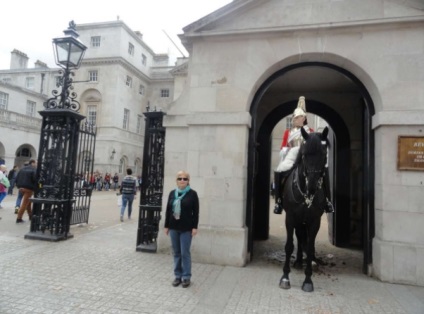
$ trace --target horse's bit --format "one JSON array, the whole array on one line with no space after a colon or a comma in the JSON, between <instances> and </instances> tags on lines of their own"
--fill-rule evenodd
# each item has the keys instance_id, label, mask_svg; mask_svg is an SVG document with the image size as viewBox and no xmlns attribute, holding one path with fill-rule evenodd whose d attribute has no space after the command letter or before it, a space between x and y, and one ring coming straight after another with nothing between
<instances>
[{"instance_id":1,"label":"horse's bit","mask_svg":"<svg viewBox=\"0 0 424 314\"><path fill-rule=\"evenodd\" d=\"M306 188L308 185L308 179L306 173L306 172L311 173L321 173L321 174L317 182L317 185L315 193L312 196L308 196L308 193L304 193L300 188L298 181L299 176L298 175L298 168L295 169L295 172L296 178L294 182L299 192L302 196L304 199L304 203L308 206L306 207L310 208L313 202L315 195L318 190L322 188L323 180L324 173L323 170L313 170L307 171L306 169L305 171L306 167L304 167L304 171L303 173L305 177ZM303 160L303 155L302 158Z\"/></svg>"}]
</instances>

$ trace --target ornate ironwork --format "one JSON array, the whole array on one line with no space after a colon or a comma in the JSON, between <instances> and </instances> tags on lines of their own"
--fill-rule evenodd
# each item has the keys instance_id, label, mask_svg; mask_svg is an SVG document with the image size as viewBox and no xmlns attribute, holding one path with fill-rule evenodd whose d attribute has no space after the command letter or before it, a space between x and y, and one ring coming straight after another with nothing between
<instances>
[{"instance_id":1,"label":"ornate ironwork","mask_svg":"<svg viewBox=\"0 0 424 314\"><path fill-rule=\"evenodd\" d=\"M71 220L70 224L73 225L83 223L88 223L92 191L93 188L90 183L90 179L93 173L96 137L96 126L85 121L85 122L81 124L79 134L79 142L77 156L77 161L74 188L74 195L75 201L72 212Z\"/></svg>"},{"instance_id":2,"label":"ornate ironwork","mask_svg":"<svg viewBox=\"0 0 424 314\"><path fill-rule=\"evenodd\" d=\"M80 103L76 100L77 94L71 90L75 88L72 86L73 80L72 76L75 76L75 73L70 70L69 68L59 70L59 74L62 76L58 79L56 87L61 87L61 91L55 90L52 91L53 97L49 99L43 104L46 109L68 109L79 112L80 107Z\"/></svg>"},{"instance_id":3,"label":"ornate ironwork","mask_svg":"<svg viewBox=\"0 0 424 314\"><path fill-rule=\"evenodd\" d=\"M75 30L75 24L72 20L66 33L67 37L52 39L57 48L62 51L65 46L67 54L57 53L57 64L64 68L59 72L62 76L57 83L57 87L61 87L61 93L57 90L52 91L53 96L44 103L45 110L39 112L43 118L41 129L37 171L38 187L32 200L33 204L33 212L30 231L24 238L56 241L72 237L69 233L73 205L75 201L74 194L80 124L84 116L79 114L80 104L76 100L77 94L73 90L72 82L74 74L70 69L78 68L86 47L77 40L78 35ZM80 52L77 64L69 61L74 52ZM58 57L66 57L65 61Z\"/></svg>"},{"instance_id":4,"label":"ornate ironwork","mask_svg":"<svg viewBox=\"0 0 424 314\"><path fill-rule=\"evenodd\" d=\"M76 156L78 145L80 121L85 117L71 110L63 109L47 110L39 112L43 117L42 129L41 129L37 171L38 183L38 188L33 199L33 214L31 222L30 232L24 237L26 238L55 241L70 237L69 232L70 222L74 198L74 184L75 178Z\"/></svg>"},{"instance_id":5,"label":"ornate ironwork","mask_svg":"<svg viewBox=\"0 0 424 314\"><path fill-rule=\"evenodd\" d=\"M159 227L163 191L164 169L164 161L165 129L162 125L164 112L153 112L144 112L146 119L144 148L143 159L142 185L141 187L139 223L138 227L137 244L137 251L152 252L156 252L157 248L156 243Z\"/></svg>"}]
</instances>

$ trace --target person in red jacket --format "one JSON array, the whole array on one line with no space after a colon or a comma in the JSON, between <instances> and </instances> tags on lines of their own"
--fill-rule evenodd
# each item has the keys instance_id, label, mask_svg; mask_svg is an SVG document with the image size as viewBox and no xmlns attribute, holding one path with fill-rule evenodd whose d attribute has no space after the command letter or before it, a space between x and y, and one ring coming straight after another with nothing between
<instances>
[{"instance_id":1,"label":"person in red jacket","mask_svg":"<svg viewBox=\"0 0 424 314\"><path fill-rule=\"evenodd\" d=\"M292 118L292 128L285 130L280 150L280 156L281 158L278 166L274 173L275 193L276 200L274 210L274 214L281 214L283 210L282 205L282 192L285 179L290 172L297 157L299 149L304 140L301 134L301 127L308 133L314 132L313 128L309 128L307 120L305 98L304 96L300 96L298 102L297 108L294 110ZM326 212L334 212L333 208L329 200L329 182L327 182L325 187L327 196L328 203L325 209ZM328 172L326 176L328 180Z\"/></svg>"}]
</instances>

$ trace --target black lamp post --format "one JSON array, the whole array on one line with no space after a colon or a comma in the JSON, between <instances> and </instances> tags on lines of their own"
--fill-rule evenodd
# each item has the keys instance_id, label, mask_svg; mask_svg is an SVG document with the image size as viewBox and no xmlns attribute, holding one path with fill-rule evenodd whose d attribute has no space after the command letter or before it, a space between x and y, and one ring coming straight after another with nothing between
<instances>
[{"instance_id":1,"label":"black lamp post","mask_svg":"<svg viewBox=\"0 0 424 314\"><path fill-rule=\"evenodd\" d=\"M87 47L78 39L79 36L75 29L76 26L74 21L70 21L68 29L64 30L65 37L53 38L53 46L56 64L63 69L58 72L63 75L60 79L57 87L63 87L60 94L56 89L52 92L55 97L48 100L44 105L47 109L52 108L60 108L71 109L77 111L79 110L79 103L75 101L77 94L69 91L73 89L72 83L73 81L71 76L75 76L72 70L78 69L80 65Z\"/></svg>"},{"instance_id":2,"label":"black lamp post","mask_svg":"<svg viewBox=\"0 0 424 314\"><path fill-rule=\"evenodd\" d=\"M62 240L72 237L69 233L72 210L74 202L75 169L76 171L80 123L85 117L77 112L81 105L76 101L77 93L71 92L73 71L80 66L85 50L88 48L77 39L78 35L75 29L76 25L71 21L64 37L53 39L53 43L57 65L63 69L58 72L63 75L56 87L61 87L61 91L56 90L52 91L53 96L44 103L45 110L39 112L43 118L41 130L37 172L38 186L33 199L33 214L29 233L24 238L54 241Z\"/></svg>"}]
</instances>

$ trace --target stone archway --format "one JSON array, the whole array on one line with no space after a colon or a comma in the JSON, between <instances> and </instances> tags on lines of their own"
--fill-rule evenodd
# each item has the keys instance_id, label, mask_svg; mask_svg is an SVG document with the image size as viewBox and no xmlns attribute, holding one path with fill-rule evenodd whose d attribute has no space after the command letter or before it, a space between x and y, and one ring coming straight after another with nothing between
<instances>
[{"instance_id":1,"label":"stone archway","mask_svg":"<svg viewBox=\"0 0 424 314\"><path fill-rule=\"evenodd\" d=\"M249 174L246 224L249 228L248 248L250 256L254 255L253 241L267 239L269 226L269 192L270 180L269 176L272 166L270 162L271 147L270 140L272 130L279 120L292 113L300 94L307 97L307 111L318 115L326 120L334 132L335 137L333 177L334 187L333 194L337 209L334 220L330 224L331 239L333 244L345 247L353 246L350 232L353 221L353 212L360 210L360 227L363 232L360 236L360 245L364 253L364 273L367 269L367 265L372 261L370 242L374 234L374 198L372 189L374 180L373 141L370 118L374 113L373 101L362 83L351 73L342 68L327 63L307 62L289 66L271 75L258 90L251 107L251 113L253 121L249 141ZM358 195L354 195L351 190L352 183L363 187ZM277 99L271 110L265 108ZM319 81L321 76L328 79L327 83Z\"/></svg>"}]
</instances>

